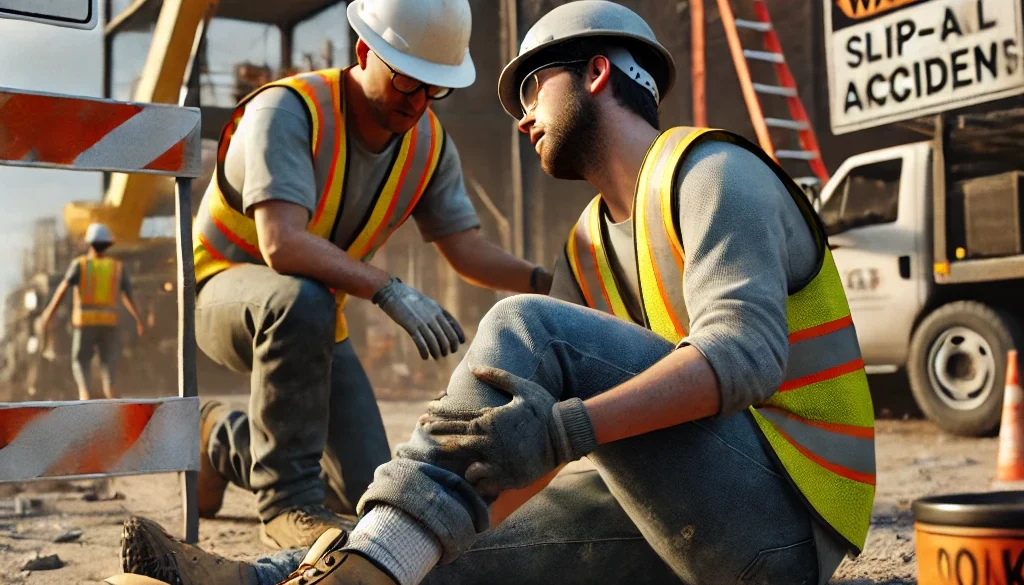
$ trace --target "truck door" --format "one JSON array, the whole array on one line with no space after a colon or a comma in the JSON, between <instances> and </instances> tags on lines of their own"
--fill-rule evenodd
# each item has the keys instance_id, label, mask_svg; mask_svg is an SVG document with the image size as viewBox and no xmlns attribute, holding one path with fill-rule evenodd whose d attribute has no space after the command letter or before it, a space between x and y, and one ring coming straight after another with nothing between
<instances>
[{"instance_id":1,"label":"truck door","mask_svg":"<svg viewBox=\"0 0 1024 585\"><path fill-rule=\"evenodd\" d=\"M853 157L844 163L823 193L820 215L830 235L829 240L847 294L866 365L874 372L888 372L905 365L914 321L923 302L925 273L921 251L921 205L924 198L924 175L914 162L921 154L902 146Z\"/></svg>"}]
</instances>

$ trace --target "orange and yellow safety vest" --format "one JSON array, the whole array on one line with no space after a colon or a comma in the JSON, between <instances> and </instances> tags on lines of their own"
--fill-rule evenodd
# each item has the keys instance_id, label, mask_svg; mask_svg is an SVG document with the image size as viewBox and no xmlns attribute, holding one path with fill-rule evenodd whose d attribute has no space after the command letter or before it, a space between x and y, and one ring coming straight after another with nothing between
<instances>
[{"instance_id":1,"label":"orange and yellow safety vest","mask_svg":"<svg viewBox=\"0 0 1024 585\"><path fill-rule=\"evenodd\" d=\"M204 197L195 222L194 260L197 283L201 283L218 273L238 263L265 264L259 247L255 222L230 203L222 192L223 166L231 139L248 103L259 92L270 87L286 87L296 92L303 100L311 121L311 148L316 186L320 195L318 205L307 226L309 232L329 240L337 227L346 185L347 139L345 124L343 70L334 69L300 74L273 82L258 89L241 101L222 132L218 148L217 169ZM373 205L346 251L354 260L367 261L408 218L426 189L440 161L445 133L436 116L428 109L417 125L403 136L389 171L375 196ZM343 310L348 297L345 292L336 292L336 341L342 341L349 336Z\"/></svg>"},{"instance_id":2,"label":"orange and yellow safety vest","mask_svg":"<svg viewBox=\"0 0 1024 585\"><path fill-rule=\"evenodd\" d=\"M72 325L77 327L86 326L116 326L118 322L118 309L117 304L121 290L122 262L111 257L90 258L82 256L76 259L79 270L79 279L73 293Z\"/></svg>"},{"instance_id":3,"label":"orange and yellow safety vest","mask_svg":"<svg viewBox=\"0 0 1024 585\"><path fill-rule=\"evenodd\" d=\"M859 553L863 548L869 527L875 489L874 415L866 374L848 304L821 222L801 190L783 170L761 150L738 135L719 130L678 127L662 133L649 150L642 167L634 199L633 219L640 297L645 327L676 344L685 337L689 323L683 288L685 256L677 219L678 211L674 186L686 155L698 144L715 139L737 144L758 155L785 184L811 228L819 250L819 268L813 280L788 296L789 355L784 382L770 398L748 409L784 469L814 511ZM565 252L580 291L588 306L632 322L609 261L608 249L602 229L602 203L600 195L589 204L570 234Z\"/></svg>"}]
</instances>

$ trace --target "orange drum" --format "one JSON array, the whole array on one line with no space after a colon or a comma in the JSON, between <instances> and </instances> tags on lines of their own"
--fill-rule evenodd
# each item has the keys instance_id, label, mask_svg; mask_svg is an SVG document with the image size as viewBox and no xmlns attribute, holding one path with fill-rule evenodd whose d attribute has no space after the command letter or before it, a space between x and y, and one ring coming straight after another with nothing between
<instances>
[{"instance_id":1,"label":"orange drum","mask_svg":"<svg viewBox=\"0 0 1024 585\"><path fill-rule=\"evenodd\" d=\"M1024 585L1024 492L992 492L988 493L944 495L918 500L913 505L919 585Z\"/></svg>"}]
</instances>

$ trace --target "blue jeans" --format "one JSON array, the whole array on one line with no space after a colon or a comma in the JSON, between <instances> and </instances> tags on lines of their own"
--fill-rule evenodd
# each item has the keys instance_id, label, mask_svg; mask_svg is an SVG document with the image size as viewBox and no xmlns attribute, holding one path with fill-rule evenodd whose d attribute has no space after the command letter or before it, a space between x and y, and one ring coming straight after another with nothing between
<instances>
[{"instance_id":1,"label":"blue jeans","mask_svg":"<svg viewBox=\"0 0 1024 585\"><path fill-rule=\"evenodd\" d=\"M439 458L419 426L394 460L380 467L360 504L361 511L382 503L398 507L430 529L444 548L441 564L425 579L426 584L621 583L817 583L819 568L808 510L766 449L752 419L745 413L723 418L708 418L604 445L588 457L598 471L565 472L493 531L488 529L487 506L458 473L457 464ZM475 379L469 365L490 364L537 382L561 399L575 396L586 399L607 390L640 373L671 352L674 345L647 330L601 313L545 297L522 295L501 301L484 318L463 362L455 370L443 402L450 409L496 406L507 402L507 396ZM261 580L279 578L297 566L303 551L290 551L259 560Z\"/></svg>"}]
</instances>

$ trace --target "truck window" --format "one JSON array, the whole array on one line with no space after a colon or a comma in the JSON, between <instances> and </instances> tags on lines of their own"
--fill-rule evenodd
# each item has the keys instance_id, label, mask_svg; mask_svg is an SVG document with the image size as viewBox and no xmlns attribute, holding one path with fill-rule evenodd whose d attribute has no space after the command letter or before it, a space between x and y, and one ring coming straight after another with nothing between
<instances>
[{"instance_id":1,"label":"truck window","mask_svg":"<svg viewBox=\"0 0 1024 585\"><path fill-rule=\"evenodd\" d=\"M851 170L829 199L821 208L820 215L829 235L840 233L855 227L895 222L898 214L899 188L903 159L898 158L864 165Z\"/></svg>"}]
</instances>

